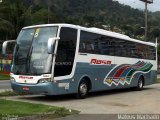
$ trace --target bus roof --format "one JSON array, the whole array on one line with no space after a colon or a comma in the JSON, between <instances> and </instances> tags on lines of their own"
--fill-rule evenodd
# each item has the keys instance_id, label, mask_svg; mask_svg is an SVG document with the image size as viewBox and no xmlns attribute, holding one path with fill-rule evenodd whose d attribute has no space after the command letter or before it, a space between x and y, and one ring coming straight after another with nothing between
<instances>
[{"instance_id":1,"label":"bus roof","mask_svg":"<svg viewBox=\"0 0 160 120\"><path fill-rule=\"evenodd\" d=\"M58 26L64 27L77 28L75 29L79 28L78 29L94 33L106 35L108 36L117 38L125 40L139 43L148 45L152 46L156 46L156 44L154 43L141 41L136 39L130 38L129 36L122 34L110 31L104 30L99 28L91 27L93 28L88 28L77 25L69 24L65 24L59 23L57 24L44 24L31 26L25 27L22 29L32 28L39 27L43 27Z\"/></svg>"}]
</instances>

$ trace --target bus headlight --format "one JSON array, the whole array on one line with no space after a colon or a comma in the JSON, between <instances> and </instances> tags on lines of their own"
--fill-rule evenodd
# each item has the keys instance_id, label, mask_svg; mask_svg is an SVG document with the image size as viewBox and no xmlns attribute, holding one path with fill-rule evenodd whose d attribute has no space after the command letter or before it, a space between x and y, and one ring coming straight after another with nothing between
<instances>
[{"instance_id":1,"label":"bus headlight","mask_svg":"<svg viewBox=\"0 0 160 120\"><path fill-rule=\"evenodd\" d=\"M12 77L9 79L14 82L15 82L15 79Z\"/></svg>"},{"instance_id":2,"label":"bus headlight","mask_svg":"<svg viewBox=\"0 0 160 120\"><path fill-rule=\"evenodd\" d=\"M47 83L51 81L51 79L49 78L44 78L39 80L38 79L38 83Z\"/></svg>"}]
</instances>

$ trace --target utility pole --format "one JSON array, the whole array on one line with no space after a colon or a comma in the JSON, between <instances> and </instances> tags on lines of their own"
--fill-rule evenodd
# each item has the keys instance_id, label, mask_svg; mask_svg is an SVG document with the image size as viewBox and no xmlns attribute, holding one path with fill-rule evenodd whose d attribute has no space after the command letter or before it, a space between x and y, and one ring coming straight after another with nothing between
<instances>
[{"instance_id":1,"label":"utility pole","mask_svg":"<svg viewBox=\"0 0 160 120\"><path fill-rule=\"evenodd\" d=\"M139 0L145 2L145 41L147 41L147 37L148 29L148 13L147 4L149 4L153 3L153 0Z\"/></svg>"}]
</instances>

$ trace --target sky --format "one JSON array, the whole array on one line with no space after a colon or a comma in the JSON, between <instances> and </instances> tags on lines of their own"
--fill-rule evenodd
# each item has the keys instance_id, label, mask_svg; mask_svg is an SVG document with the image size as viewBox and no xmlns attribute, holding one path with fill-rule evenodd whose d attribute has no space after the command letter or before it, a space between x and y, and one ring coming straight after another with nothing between
<instances>
[{"instance_id":1,"label":"sky","mask_svg":"<svg viewBox=\"0 0 160 120\"><path fill-rule=\"evenodd\" d=\"M143 2L139 0L116 0L114 1L118 1L123 4L128 5L134 8L138 8L139 9L144 10L145 6L144 2ZM160 11L160 0L153 0L153 4L148 4L148 10L153 12L158 11Z\"/></svg>"}]
</instances>

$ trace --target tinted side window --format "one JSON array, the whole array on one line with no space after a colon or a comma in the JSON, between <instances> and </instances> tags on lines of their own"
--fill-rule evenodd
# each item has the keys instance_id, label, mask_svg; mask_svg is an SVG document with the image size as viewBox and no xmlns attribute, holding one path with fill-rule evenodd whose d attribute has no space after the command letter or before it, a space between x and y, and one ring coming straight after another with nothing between
<instances>
[{"instance_id":1,"label":"tinted side window","mask_svg":"<svg viewBox=\"0 0 160 120\"><path fill-rule=\"evenodd\" d=\"M149 58L152 60L156 60L156 48L152 46L149 46Z\"/></svg>"},{"instance_id":2,"label":"tinted side window","mask_svg":"<svg viewBox=\"0 0 160 120\"><path fill-rule=\"evenodd\" d=\"M79 51L85 53L96 53L94 54L99 53L100 48L99 47L99 41L101 37L100 35L96 34L83 31L81 31L80 42L80 46Z\"/></svg>"},{"instance_id":3,"label":"tinted side window","mask_svg":"<svg viewBox=\"0 0 160 120\"><path fill-rule=\"evenodd\" d=\"M115 46L114 44L115 48L115 56L128 57L128 52L127 41L118 39L115 39Z\"/></svg>"},{"instance_id":4,"label":"tinted side window","mask_svg":"<svg viewBox=\"0 0 160 120\"><path fill-rule=\"evenodd\" d=\"M100 49L100 54L105 55L109 55L114 56L115 54L115 40L113 38L105 36L101 37L101 40L99 41Z\"/></svg>"},{"instance_id":5,"label":"tinted side window","mask_svg":"<svg viewBox=\"0 0 160 120\"><path fill-rule=\"evenodd\" d=\"M80 44L80 46L79 51L83 53L99 54L104 55L118 56L123 57L135 58L144 59L148 59L155 60L156 58L156 54L155 47L149 46L142 44L134 42L124 40L112 37L101 35L94 33L87 32L83 31L81 31Z\"/></svg>"},{"instance_id":6,"label":"tinted side window","mask_svg":"<svg viewBox=\"0 0 160 120\"><path fill-rule=\"evenodd\" d=\"M136 43L136 50L137 58L143 59L147 59L154 60L156 59L156 51L155 47L142 44L138 43Z\"/></svg>"}]
</instances>

